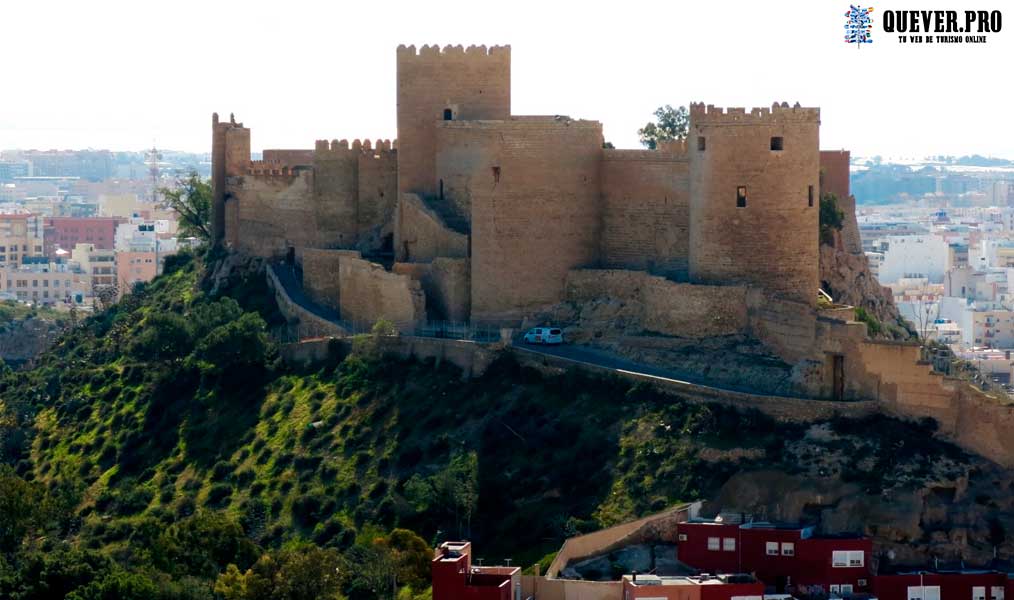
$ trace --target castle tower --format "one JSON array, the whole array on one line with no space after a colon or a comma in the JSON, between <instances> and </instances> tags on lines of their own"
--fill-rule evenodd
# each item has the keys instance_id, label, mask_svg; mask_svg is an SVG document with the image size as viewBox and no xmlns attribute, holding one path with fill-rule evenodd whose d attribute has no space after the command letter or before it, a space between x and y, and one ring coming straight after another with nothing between
<instances>
[{"instance_id":1,"label":"castle tower","mask_svg":"<svg viewBox=\"0 0 1014 600\"><path fill-rule=\"evenodd\" d=\"M212 244L219 243L225 239L225 207L227 178L244 175L250 162L250 130L234 120L230 115L230 122L220 122L217 113L213 113L212 121L213 127L212 158Z\"/></svg>"},{"instance_id":2,"label":"castle tower","mask_svg":"<svg viewBox=\"0 0 1014 600\"><path fill-rule=\"evenodd\" d=\"M793 107L783 103L768 109L753 109L749 114L742 108L723 109L699 104L691 104L689 138L690 170L690 229L689 274L692 282L715 284L746 284L760 287L783 298L814 304L819 283L818 217L819 213L819 108Z\"/></svg>"},{"instance_id":3,"label":"castle tower","mask_svg":"<svg viewBox=\"0 0 1014 600\"><path fill-rule=\"evenodd\" d=\"M431 196L438 192L435 171L435 125L443 120L504 120L510 116L510 46L469 46L447 46L442 50L436 45L420 47L418 54L414 46L399 46L397 50L397 97L399 192L410 192Z\"/></svg>"}]
</instances>

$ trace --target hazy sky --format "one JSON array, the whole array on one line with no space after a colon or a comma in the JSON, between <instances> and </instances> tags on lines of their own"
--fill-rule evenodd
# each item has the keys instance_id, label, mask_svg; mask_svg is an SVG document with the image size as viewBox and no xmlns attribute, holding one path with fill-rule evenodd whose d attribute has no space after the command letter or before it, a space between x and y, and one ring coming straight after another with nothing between
<instances>
[{"instance_id":1,"label":"hazy sky","mask_svg":"<svg viewBox=\"0 0 1014 600\"><path fill-rule=\"evenodd\" d=\"M139 149L150 146L195 151L209 151L211 113L234 114L252 129L253 148L311 148L316 138L395 137L395 47L402 44L512 44L512 110L514 114L561 114L603 121L606 138L620 147L637 146L636 131L659 105L703 101L721 106L769 106L775 100L822 107L821 147L852 149L854 154L904 156L977 153L1014 157L1014 119L1011 115L1011 59L1014 55L1014 9L1007 3L1005 28L982 45L902 45L880 29L884 9L1003 9L1005 4L986 0L904 0L875 6L874 43L860 48L843 42L846 0L646 2L464 1L220 1L5 0L1 42L5 64L0 77L0 148L82 148Z\"/></svg>"}]
</instances>

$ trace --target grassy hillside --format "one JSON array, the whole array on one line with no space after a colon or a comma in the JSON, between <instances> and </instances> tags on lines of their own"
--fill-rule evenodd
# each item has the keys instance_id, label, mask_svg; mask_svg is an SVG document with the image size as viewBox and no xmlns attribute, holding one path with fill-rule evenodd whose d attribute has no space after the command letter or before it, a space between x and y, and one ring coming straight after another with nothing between
<instances>
[{"instance_id":1,"label":"grassy hillside","mask_svg":"<svg viewBox=\"0 0 1014 600\"><path fill-rule=\"evenodd\" d=\"M529 564L557 548L565 537L665 508L674 502L712 496L737 472L774 468L794 475L860 483L872 494L920 486L925 479L964 476L971 459L929 435L930 426L887 421L829 423L827 442L810 440L808 426L779 424L758 413L691 404L615 380L592 380L572 374L550 380L501 358L481 379L463 382L454 366L394 361L374 355L366 338L356 354L311 372L296 372L281 363L265 330L279 319L258 271L239 271L213 294L198 262L182 260L167 266L168 274L70 332L31 371L7 374L0 385L2 458L40 494L64 507L60 517L33 526L48 536L44 545L109 560L123 568L193 578L199 593L210 593L210 581L230 562L251 563L258 554L302 542L347 553L398 526L416 531L425 539L472 538L481 556ZM199 531L210 514L250 547L233 540L224 555L184 567L172 550L186 531ZM836 472L815 472L818 455L840 453ZM14 550L7 558L21 579L36 577Z\"/></svg>"}]
</instances>

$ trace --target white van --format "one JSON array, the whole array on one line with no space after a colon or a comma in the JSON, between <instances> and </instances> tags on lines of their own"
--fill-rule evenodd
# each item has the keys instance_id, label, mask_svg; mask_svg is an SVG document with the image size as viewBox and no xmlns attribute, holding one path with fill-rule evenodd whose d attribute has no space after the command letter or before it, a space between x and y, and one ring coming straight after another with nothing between
<instances>
[{"instance_id":1,"label":"white van","mask_svg":"<svg viewBox=\"0 0 1014 600\"><path fill-rule=\"evenodd\" d=\"M530 344L552 344L554 345L563 343L563 333L560 328L550 327L537 327L531 329L523 335L523 342Z\"/></svg>"}]
</instances>

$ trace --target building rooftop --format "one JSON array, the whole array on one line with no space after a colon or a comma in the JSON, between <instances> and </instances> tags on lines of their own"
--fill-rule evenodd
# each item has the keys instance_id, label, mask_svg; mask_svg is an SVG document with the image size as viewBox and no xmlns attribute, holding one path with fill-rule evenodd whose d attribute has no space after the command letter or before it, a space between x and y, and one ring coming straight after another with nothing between
<instances>
[{"instance_id":1,"label":"building rooftop","mask_svg":"<svg viewBox=\"0 0 1014 600\"><path fill-rule=\"evenodd\" d=\"M732 574L689 576L661 576L649 574L629 574L622 577L633 586L678 586L701 585L747 584L759 582L756 578L749 574Z\"/></svg>"}]
</instances>

